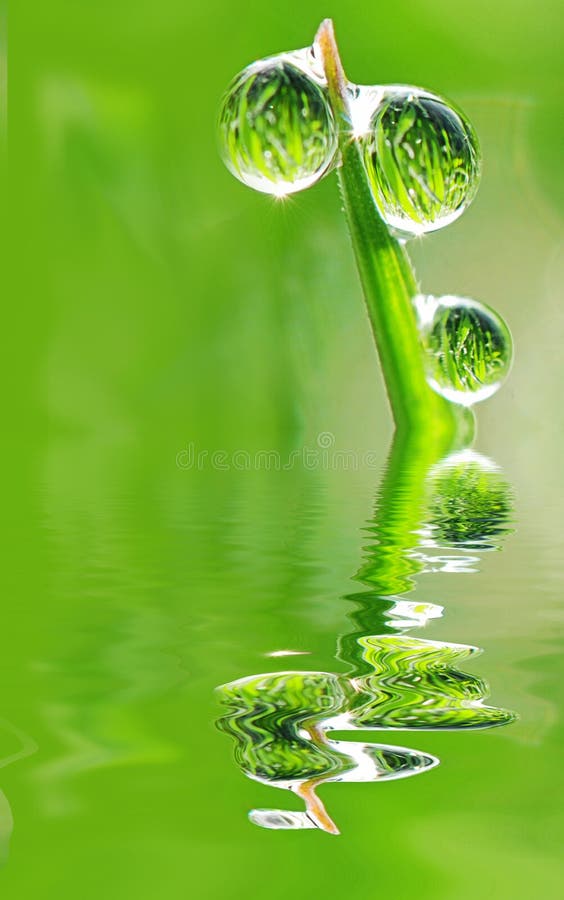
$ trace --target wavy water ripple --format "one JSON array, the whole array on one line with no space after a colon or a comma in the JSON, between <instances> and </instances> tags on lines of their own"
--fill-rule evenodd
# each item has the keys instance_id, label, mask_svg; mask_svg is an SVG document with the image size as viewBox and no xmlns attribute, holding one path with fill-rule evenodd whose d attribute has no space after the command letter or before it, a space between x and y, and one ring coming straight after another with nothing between
<instances>
[{"instance_id":1,"label":"wavy water ripple","mask_svg":"<svg viewBox=\"0 0 564 900\"><path fill-rule=\"evenodd\" d=\"M217 724L219 728L236 739L235 758L238 764L249 776L263 780L282 782L286 787L297 779L304 781L312 778L329 776L346 765L322 738L321 730L332 720L347 712L355 696L355 689L346 678L323 672L283 672L254 676L230 683L219 688L220 701L228 708Z\"/></svg>"},{"instance_id":2,"label":"wavy water ripple","mask_svg":"<svg viewBox=\"0 0 564 900\"><path fill-rule=\"evenodd\" d=\"M485 704L490 689L484 679L463 670L464 664L481 652L479 647L420 639L401 633L441 616L444 609L437 604L416 602L404 596L414 588L414 576L433 571L474 572L479 561L478 552L498 549L501 538L510 530L511 491L494 463L471 451L454 454L439 461L425 462L422 446L395 443L379 493L375 514L365 530L370 538L361 568L353 578L366 588L346 598L354 602L354 631L340 639L339 659L349 667L349 675L317 671L292 671L254 675L217 688L224 711L217 726L235 740L235 761L247 776L262 783L291 790L305 802L305 812L258 808L249 813L252 823L271 829L319 828L334 835L339 831L315 792L321 784L351 781L380 781L406 777L427 771L438 764L438 758L417 750L374 743L329 739L329 732L409 730L419 731L483 729L508 724L516 717L512 712Z\"/></svg>"},{"instance_id":3,"label":"wavy water ripple","mask_svg":"<svg viewBox=\"0 0 564 900\"><path fill-rule=\"evenodd\" d=\"M483 704L490 692L486 682L478 676L461 671L458 665L481 652L479 648L466 645L423 640L403 635L360 637L359 644L363 647L365 659L372 669L371 674L354 679L354 683L361 695L350 722L350 727L364 729L435 729L447 730L484 728L506 724L515 718L513 713Z\"/></svg>"},{"instance_id":4,"label":"wavy water ripple","mask_svg":"<svg viewBox=\"0 0 564 900\"><path fill-rule=\"evenodd\" d=\"M513 713L482 704L489 690L481 678L461 671L457 665L479 652L478 647L421 640L400 635L366 636L360 642L371 674L351 678L333 673L292 671L251 676L222 686L217 690L225 710L217 726L235 740L235 760L247 777L294 792L306 802L306 814L297 814L276 810L255 810L250 813L252 822L268 828L319 828L336 834L336 828L315 792L320 785L331 782L388 780L417 774L438 765L436 757L408 748L329 739L326 733L332 730L421 730L482 728L505 724L513 719Z\"/></svg>"},{"instance_id":5,"label":"wavy water ripple","mask_svg":"<svg viewBox=\"0 0 564 900\"><path fill-rule=\"evenodd\" d=\"M244 773L251 779L293 791L306 803L306 813L296 813L279 810L253 810L250 814L251 821L266 828L318 828L333 833L339 833L316 794L316 789L323 784L333 782L364 782L397 779L420 773L439 764L436 757L403 747L327 739L326 730L350 726L350 712L358 695L354 683L346 677L324 672L282 672L249 677L227 684L218 689L221 702L227 709L216 724L235 739L235 759Z\"/></svg>"}]
</instances>

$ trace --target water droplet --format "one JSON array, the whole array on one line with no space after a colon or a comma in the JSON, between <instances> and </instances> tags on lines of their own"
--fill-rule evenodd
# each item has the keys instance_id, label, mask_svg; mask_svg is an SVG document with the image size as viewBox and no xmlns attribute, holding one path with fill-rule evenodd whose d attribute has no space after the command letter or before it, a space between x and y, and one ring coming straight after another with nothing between
<instances>
[{"instance_id":1,"label":"water droplet","mask_svg":"<svg viewBox=\"0 0 564 900\"><path fill-rule=\"evenodd\" d=\"M365 163L376 203L385 222L403 237L419 235L441 228L458 218L471 202L477 190L480 173L480 154L476 135L470 123L461 112L439 97L411 88L389 89L375 108L363 138Z\"/></svg>"},{"instance_id":2,"label":"water droplet","mask_svg":"<svg viewBox=\"0 0 564 900\"><path fill-rule=\"evenodd\" d=\"M420 328L427 380L432 389L452 402L468 406L492 396L500 386L508 374L511 367L513 352L511 334L503 319L492 309L474 300L449 296L439 298L419 296L415 302Z\"/></svg>"},{"instance_id":3,"label":"water droplet","mask_svg":"<svg viewBox=\"0 0 564 900\"><path fill-rule=\"evenodd\" d=\"M281 196L308 188L323 176L333 161L337 148L337 129L323 82L313 64L311 50L272 57L252 64L234 79L223 98L218 125L221 153L227 168L246 185L259 191Z\"/></svg>"}]
</instances>

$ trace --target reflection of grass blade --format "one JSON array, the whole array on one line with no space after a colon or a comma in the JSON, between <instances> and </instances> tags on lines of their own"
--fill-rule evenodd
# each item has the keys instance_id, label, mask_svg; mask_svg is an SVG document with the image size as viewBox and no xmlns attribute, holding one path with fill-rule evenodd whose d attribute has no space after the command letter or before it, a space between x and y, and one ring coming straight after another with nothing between
<instances>
[{"instance_id":1,"label":"reflection of grass blade","mask_svg":"<svg viewBox=\"0 0 564 900\"><path fill-rule=\"evenodd\" d=\"M354 674L363 674L370 670L358 641L362 635L396 631L396 625L390 625L389 614L396 604L399 595L412 591L415 585L415 576L425 567L425 562L415 553L420 541L420 531L426 520L426 478L431 468L441 459L449 442L445 437L422 429L414 429L396 433L379 489L375 510L366 530L370 540L364 548L364 561L354 578L370 589L346 596L358 606L352 616L356 631L340 639L340 658L353 668Z\"/></svg>"}]
</instances>

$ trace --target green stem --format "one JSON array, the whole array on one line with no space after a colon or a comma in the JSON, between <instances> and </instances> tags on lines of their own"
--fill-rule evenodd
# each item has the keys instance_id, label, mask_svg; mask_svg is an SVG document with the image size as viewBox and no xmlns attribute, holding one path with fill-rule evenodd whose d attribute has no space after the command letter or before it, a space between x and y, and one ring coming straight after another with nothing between
<instances>
[{"instance_id":1,"label":"green stem","mask_svg":"<svg viewBox=\"0 0 564 900\"><path fill-rule=\"evenodd\" d=\"M404 247L393 237L379 214L373 199L364 165L360 141L352 136L347 84L336 44L331 20L324 20L316 36L316 44L320 49L332 104L338 120L341 163L338 173L345 212L365 298L386 384L389 400L397 430L430 429L455 437L463 427L467 431L471 415L443 399L429 388L426 380L413 302L418 290L415 275Z\"/></svg>"}]
</instances>

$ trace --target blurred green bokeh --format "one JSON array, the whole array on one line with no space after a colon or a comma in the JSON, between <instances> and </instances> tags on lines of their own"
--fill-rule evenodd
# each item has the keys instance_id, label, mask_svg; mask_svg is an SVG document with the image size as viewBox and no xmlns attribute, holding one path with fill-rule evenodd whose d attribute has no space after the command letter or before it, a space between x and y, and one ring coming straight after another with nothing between
<instances>
[{"instance_id":1,"label":"blurred green bokeh","mask_svg":"<svg viewBox=\"0 0 564 900\"><path fill-rule=\"evenodd\" d=\"M563 212L564 72L562 2L404 0L391 4L244 5L55 0L12 12L10 23L9 160L2 182L9 213L5 218L5 301L24 331L22 344L6 334L7 400L15 415L5 434L7 572L2 644L1 757L18 753L20 731L39 746L35 754L1 770L0 847L15 820L8 861L0 876L11 898L177 898L302 897L320 888L351 897L558 897L562 878L562 685L564 678L562 523L564 410ZM476 668L492 684L494 704L520 711L521 722L495 735L429 735L416 746L443 759L438 771L402 784L336 787L331 803L344 835L264 833L245 822L246 809L271 803L267 788L242 778L230 758L229 742L212 727L215 685L277 666L263 654L286 647L310 651L298 668L335 670L335 638L347 628L345 595L360 561L361 532L377 487L379 462L353 470L223 471L182 467L183 453L273 450L285 456L331 434L336 446L384 461L392 428L333 176L283 204L249 191L224 170L215 147L215 118L221 93L234 74L258 57L307 45L324 16L333 16L347 73L356 82L414 83L450 97L468 113L480 136L485 161L482 186L471 209L454 225L411 246L425 293L468 295L498 308L513 330L517 361L505 387L479 411L479 448L501 464L517 496L517 531L502 552L489 555L479 576L427 575L418 597L447 607L431 638L479 644L487 649Z\"/></svg>"}]
</instances>

